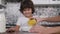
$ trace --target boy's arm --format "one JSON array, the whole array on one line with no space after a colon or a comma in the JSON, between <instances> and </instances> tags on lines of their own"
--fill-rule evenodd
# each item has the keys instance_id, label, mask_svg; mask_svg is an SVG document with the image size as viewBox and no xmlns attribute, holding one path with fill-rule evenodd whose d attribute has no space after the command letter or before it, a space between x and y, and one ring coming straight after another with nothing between
<instances>
[{"instance_id":1,"label":"boy's arm","mask_svg":"<svg viewBox=\"0 0 60 34\"><path fill-rule=\"evenodd\" d=\"M12 31L19 31L20 26L16 25L15 27L12 27L7 30L7 32Z\"/></svg>"},{"instance_id":2,"label":"boy's arm","mask_svg":"<svg viewBox=\"0 0 60 34\"><path fill-rule=\"evenodd\" d=\"M19 31L20 26L16 25L15 27L15 31Z\"/></svg>"}]
</instances>

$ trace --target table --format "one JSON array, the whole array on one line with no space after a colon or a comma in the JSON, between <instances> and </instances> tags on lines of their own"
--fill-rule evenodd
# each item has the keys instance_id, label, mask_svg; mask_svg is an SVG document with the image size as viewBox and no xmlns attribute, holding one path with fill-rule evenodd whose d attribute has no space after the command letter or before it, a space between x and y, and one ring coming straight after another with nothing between
<instances>
[{"instance_id":1,"label":"table","mask_svg":"<svg viewBox=\"0 0 60 34\"><path fill-rule=\"evenodd\" d=\"M16 32L10 33L6 32L4 33L0 33L1 34L36 34L38 33L34 33L26 32Z\"/></svg>"},{"instance_id":2,"label":"table","mask_svg":"<svg viewBox=\"0 0 60 34\"><path fill-rule=\"evenodd\" d=\"M9 32L1 33L0 34L39 34L37 33L26 32L20 32L19 30L19 32L7 33ZM51 33L54 34L60 34L60 33Z\"/></svg>"}]
</instances>

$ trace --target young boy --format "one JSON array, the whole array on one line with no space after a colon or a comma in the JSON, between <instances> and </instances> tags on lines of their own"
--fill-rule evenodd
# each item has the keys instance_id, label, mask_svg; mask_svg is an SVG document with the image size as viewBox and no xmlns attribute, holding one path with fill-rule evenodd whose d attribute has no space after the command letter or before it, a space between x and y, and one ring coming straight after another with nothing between
<instances>
[{"instance_id":1,"label":"young boy","mask_svg":"<svg viewBox=\"0 0 60 34\"><path fill-rule=\"evenodd\" d=\"M21 2L20 12L25 16L23 17L19 17L18 22L17 20L16 27L14 28L10 28L10 30L20 31L18 30L22 31L20 30L25 31L29 31L27 30L31 27L28 26L28 23L29 19L33 17L33 15L32 15L34 12L35 11L34 8L33 2L30 0L25 0Z\"/></svg>"}]
</instances>

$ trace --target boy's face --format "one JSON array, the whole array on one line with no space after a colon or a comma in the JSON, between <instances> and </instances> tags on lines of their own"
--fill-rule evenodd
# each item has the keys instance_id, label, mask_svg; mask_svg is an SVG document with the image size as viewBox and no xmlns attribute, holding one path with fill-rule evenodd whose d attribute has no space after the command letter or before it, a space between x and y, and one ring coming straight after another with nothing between
<instances>
[{"instance_id":1,"label":"boy's face","mask_svg":"<svg viewBox=\"0 0 60 34\"><path fill-rule=\"evenodd\" d=\"M23 10L23 12L24 16L28 17L32 16L32 9L31 8L27 8Z\"/></svg>"}]
</instances>

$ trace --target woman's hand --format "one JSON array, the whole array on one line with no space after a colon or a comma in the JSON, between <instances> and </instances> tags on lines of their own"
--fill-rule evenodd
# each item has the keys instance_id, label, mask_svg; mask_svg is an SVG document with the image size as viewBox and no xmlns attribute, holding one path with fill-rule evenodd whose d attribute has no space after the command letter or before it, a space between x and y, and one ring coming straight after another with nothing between
<instances>
[{"instance_id":1,"label":"woman's hand","mask_svg":"<svg viewBox=\"0 0 60 34\"><path fill-rule=\"evenodd\" d=\"M45 33L45 29L46 31L45 27L38 25L34 26L33 26L29 32L34 32L42 34Z\"/></svg>"},{"instance_id":2,"label":"woman's hand","mask_svg":"<svg viewBox=\"0 0 60 34\"><path fill-rule=\"evenodd\" d=\"M44 18L40 18L36 17L35 20L36 18L37 22L41 22L47 20Z\"/></svg>"},{"instance_id":3,"label":"woman's hand","mask_svg":"<svg viewBox=\"0 0 60 34\"><path fill-rule=\"evenodd\" d=\"M33 26L29 32L36 32L38 34L49 34L56 33L60 33L60 27L45 27L37 25L35 26Z\"/></svg>"}]
</instances>

